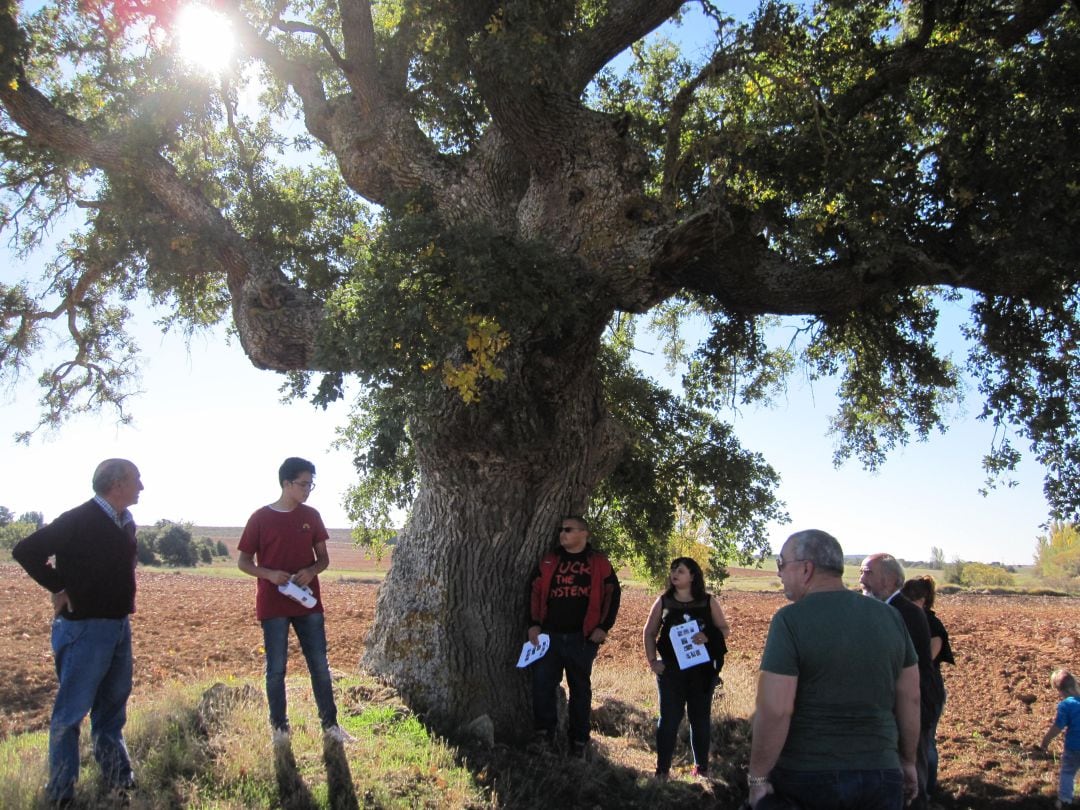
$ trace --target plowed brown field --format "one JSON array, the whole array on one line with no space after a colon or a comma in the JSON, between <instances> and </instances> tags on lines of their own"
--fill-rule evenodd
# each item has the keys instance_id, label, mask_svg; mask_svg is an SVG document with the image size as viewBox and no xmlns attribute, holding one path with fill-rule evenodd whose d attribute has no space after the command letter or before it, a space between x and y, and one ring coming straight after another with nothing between
<instances>
[{"instance_id":1,"label":"plowed brown field","mask_svg":"<svg viewBox=\"0 0 1080 810\"><path fill-rule=\"evenodd\" d=\"M1080 598L956 595L939 597L938 613L949 630L958 665L946 668L948 703L938 732L944 804L954 808L1051 808L1058 764L1032 750L1053 717L1057 697L1047 684L1050 671L1063 665L1080 671ZM134 615L135 703L152 698L155 689L170 679L218 679L226 676L259 677L262 668L261 633L253 614L254 586L250 580L139 571L138 612ZM0 737L46 727L55 684L49 645L50 608L46 594L14 564L0 564L3 587L0 595ZM356 668L374 612L377 583L330 578L323 580L331 667L345 672ZM777 593L726 592L722 599L733 630L729 660L756 666L772 614L784 601ZM642 668L639 635L653 597L639 589L626 589L618 625L602 651L597 666ZM297 654L293 666L303 666Z\"/></svg>"}]
</instances>

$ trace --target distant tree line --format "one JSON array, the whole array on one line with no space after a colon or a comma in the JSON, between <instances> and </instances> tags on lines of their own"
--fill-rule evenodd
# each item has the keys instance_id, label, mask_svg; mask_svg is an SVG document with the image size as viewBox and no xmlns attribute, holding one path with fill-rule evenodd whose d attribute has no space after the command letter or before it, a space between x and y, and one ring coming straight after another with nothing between
<instances>
[{"instance_id":1,"label":"distant tree line","mask_svg":"<svg viewBox=\"0 0 1080 810\"><path fill-rule=\"evenodd\" d=\"M167 520L159 520L154 526L141 528L137 533L137 558L140 565L160 565L176 567L192 567L202 564L212 564L216 558L229 558L229 551L222 540L214 541L210 537L193 538L191 523L179 523Z\"/></svg>"},{"instance_id":2,"label":"distant tree line","mask_svg":"<svg viewBox=\"0 0 1080 810\"><path fill-rule=\"evenodd\" d=\"M192 567L202 564L212 564L216 559L229 557L229 550L222 540L215 541L208 537L195 538L192 533L192 524L161 520L152 526L140 528L137 533L137 560L140 565L160 565L178 567ZM15 544L45 524L43 513L34 511L26 512L17 517L9 508L0 505L0 549L9 552Z\"/></svg>"}]
</instances>

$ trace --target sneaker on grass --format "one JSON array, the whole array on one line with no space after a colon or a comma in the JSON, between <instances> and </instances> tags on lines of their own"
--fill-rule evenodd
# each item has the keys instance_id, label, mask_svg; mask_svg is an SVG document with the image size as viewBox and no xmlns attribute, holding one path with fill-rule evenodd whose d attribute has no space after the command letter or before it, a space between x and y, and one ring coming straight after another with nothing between
<instances>
[{"instance_id":1,"label":"sneaker on grass","mask_svg":"<svg viewBox=\"0 0 1080 810\"><path fill-rule=\"evenodd\" d=\"M328 739L342 744L346 744L356 742L356 739L339 725L334 725L324 730L324 736Z\"/></svg>"}]
</instances>

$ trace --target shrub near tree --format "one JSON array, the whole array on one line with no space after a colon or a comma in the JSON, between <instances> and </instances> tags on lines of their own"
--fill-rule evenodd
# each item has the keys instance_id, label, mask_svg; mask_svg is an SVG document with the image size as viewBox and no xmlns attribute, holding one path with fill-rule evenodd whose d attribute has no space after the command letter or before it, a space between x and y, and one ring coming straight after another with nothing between
<instances>
[{"instance_id":1,"label":"shrub near tree","mask_svg":"<svg viewBox=\"0 0 1080 810\"><path fill-rule=\"evenodd\" d=\"M204 541L196 541L193 537L191 523L179 523L162 519L153 526L140 529L137 538L141 554L140 561L147 560L146 564L154 564L158 561L163 565L177 567L189 567L198 565L200 561L212 562L212 553L206 560L202 552L206 547Z\"/></svg>"},{"instance_id":2,"label":"shrub near tree","mask_svg":"<svg viewBox=\"0 0 1080 810\"><path fill-rule=\"evenodd\" d=\"M41 512L24 512L17 520L13 511L6 507L0 505L0 550L10 552L16 543L35 531L45 523Z\"/></svg>"},{"instance_id":3,"label":"shrub near tree","mask_svg":"<svg viewBox=\"0 0 1080 810\"><path fill-rule=\"evenodd\" d=\"M0 525L0 549L9 551L13 548L15 544L35 531L38 527L35 523L18 521Z\"/></svg>"},{"instance_id":4,"label":"shrub near tree","mask_svg":"<svg viewBox=\"0 0 1080 810\"><path fill-rule=\"evenodd\" d=\"M1014 584L1014 575L1002 566L977 562L964 562L959 580L962 585L970 587L984 587L1009 586Z\"/></svg>"}]
</instances>

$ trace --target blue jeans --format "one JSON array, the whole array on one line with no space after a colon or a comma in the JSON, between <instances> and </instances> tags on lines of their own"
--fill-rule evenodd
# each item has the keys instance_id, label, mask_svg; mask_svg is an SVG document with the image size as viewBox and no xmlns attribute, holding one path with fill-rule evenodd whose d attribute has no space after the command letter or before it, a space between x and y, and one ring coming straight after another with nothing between
<instances>
[{"instance_id":1,"label":"blue jeans","mask_svg":"<svg viewBox=\"0 0 1080 810\"><path fill-rule=\"evenodd\" d=\"M590 734L591 692L591 671L599 646L587 640L581 632L570 633L550 633L550 646L548 652L531 666L532 671L534 726L536 730L554 733L558 725L556 691L565 671L569 694L568 703L568 735L571 743L588 743Z\"/></svg>"},{"instance_id":2,"label":"blue jeans","mask_svg":"<svg viewBox=\"0 0 1080 810\"><path fill-rule=\"evenodd\" d=\"M666 665L663 673L657 676L657 683L660 713L656 736L657 754L657 773L665 774L669 771L677 739L679 727L685 710L689 721L694 762L701 770L707 770L711 738L711 702L718 678L711 664L696 666L686 670L680 670L677 665L671 666Z\"/></svg>"},{"instance_id":3,"label":"blue jeans","mask_svg":"<svg viewBox=\"0 0 1080 810\"><path fill-rule=\"evenodd\" d=\"M825 771L795 771L777 767L770 773L770 779L777 797L794 800L802 810L904 810L904 788L903 775L901 769ZM759 805L759 810L769 805L764 800Z\"/></svg>"},{"instance_id":4,"label":"blue jeans","mask_svg":"<svg viewBox=\"0 0 1080 810\"><path fill-rule=\"evenodd\" d=\"M323 613L315 613L302 616L270 618L262 620L266 665L266 688L271 726L275 729L288 730L288 725L285 680L287 668L289 626L294 628L306 661L322 727L326 729L337 724L337 713L327 658L327 648Z\"/></svg>"},{"instance_id":5,"label":"blue jeans","mask_svg":"<svg viewBox=\"0 0 1080 810\"><path fill-rule=\"evenodd\" d=\"M1060 760L1060 767L1058 797L1063 804L1067 804L1072 801L1074 794L1074 784L1078 770L1080 770L1080 749L1071 750L1065 748Z\"/></svg>"},{"instance_id":6,"label":"blue jeans","mask_svg":"<svg viewBox=\"0 0 1080 810\"><path fill-rule=\"evenodd\" d=\"M51 642L59 684L51 718L49 738L49 779L46 789L50 801L72 799L79 770L79 740L81 723L89 712L94 756L101 770L105 787L127 787L133 780L130 760L122 732L126 719L126 703L131 692L133 666L130 623L127 617L120 619L90 619L75 621L58 617L53 620Z\"/></svg>"},{"instance_id":7,"label":"blue jeans","mask_svg":"<svg viewBox=\"0 0 1080 810\"><path fill-rule=\"evenodd\" d=\"M937 792L938 784L938 775L939 756L936 741L936 731L945 706L945 695L944 692L941 706L934 718L932 725L928 730L927 765L927 775L926 792L929 798Z\"/></svg>"}]
</instances>

